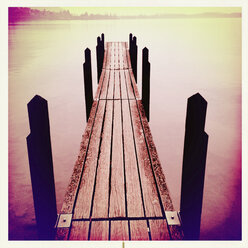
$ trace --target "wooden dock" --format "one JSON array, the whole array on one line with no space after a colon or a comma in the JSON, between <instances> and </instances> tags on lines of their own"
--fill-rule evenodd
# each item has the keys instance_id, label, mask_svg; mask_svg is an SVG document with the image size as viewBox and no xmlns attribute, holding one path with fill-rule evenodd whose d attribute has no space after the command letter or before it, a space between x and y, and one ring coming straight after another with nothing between
<instances>
[{"instance_id":1,"label":"wooden dock","mask_svg":"<svg viewBox=\"0 0 248 248\"><path fill-rule=\"evenodd\" d=\"M95 96L86 128L82 138L80 150L56 225L56 240L167 240L182 239L183 235L177 213L174 209L162 170L142 103L139 94L131 66L130 57L127 42L106 42L103 65L98 87Z\"/></svg>"}]
</instances>

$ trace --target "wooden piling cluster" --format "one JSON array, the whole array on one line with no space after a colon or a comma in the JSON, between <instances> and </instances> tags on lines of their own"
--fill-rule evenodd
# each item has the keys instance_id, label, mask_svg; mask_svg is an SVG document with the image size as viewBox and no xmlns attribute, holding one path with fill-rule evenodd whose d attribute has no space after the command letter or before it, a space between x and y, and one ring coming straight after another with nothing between
<instances>
[{"instance_id":1,"label":"wooden piling cluster","mask_svg":"<svg viewBox=\"0 0 248 248\"><path fill-rule=\"evenodd\" d=\"M174 210L148 123L149 119L150 85L150 64L148 60L148 48L143 48L142 75L142 101L140 98L136 83L137 75L137 50L136 37L129 36L130 42L129 46L124 42L107 42L104 50L104 35L97 38L97 64L99 83L94 99L92 92L91 54L90 49L85 49L85 62L83 66L84 76L87 125L83 135L80 150L66 194L62 208L55 223L56 215L56 202L52 163L52 158L47 103L45 99L35 96L28 105L31 132L27 139L28 151L37 225L41 239L53 239L53 228L55 224L57 240L177 240L183 239L194 240L199 238L204 179L208 137L204 130L207 103L200 94L196 94L188 99L183 164L180 214Z\"/></svg>"}]
</instances>

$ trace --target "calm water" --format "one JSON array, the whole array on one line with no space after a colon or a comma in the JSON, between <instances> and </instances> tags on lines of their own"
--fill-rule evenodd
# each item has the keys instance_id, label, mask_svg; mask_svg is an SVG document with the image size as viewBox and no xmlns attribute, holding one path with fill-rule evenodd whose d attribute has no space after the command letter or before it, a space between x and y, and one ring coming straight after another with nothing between
<instances>
[{"instance_id":1,"label":"calm water","mask_svg":"<svg viewBox=\"0 0 248 248\"><path fill-rule=\"evenodd\" d=\"M38 94L48 100L58 211L60 210L67 185L78 153L81 137L86 124L85 117L84 92L82 75L83 51L87 46L91 49L94 87L96 89L96 57L95 53L96 37L104 31L107 41L127 41L130 31L138 37L138 84L140 88L141 74L141 49L147 45L150 51L151 73L151 118L150 125L171 194L175 208L179 211L185 117L187 98L198 92L208 101L207 117L205 130L209 135L201 229L201 239L241 239L241 19L219 19L187 19L92 21L61 21L33 22L9 26L9 234L10 239L36 239L34 210L26 144L26 137L29 133L28 115L26 105L34 95Z\"/></svg>"}]
</instances>

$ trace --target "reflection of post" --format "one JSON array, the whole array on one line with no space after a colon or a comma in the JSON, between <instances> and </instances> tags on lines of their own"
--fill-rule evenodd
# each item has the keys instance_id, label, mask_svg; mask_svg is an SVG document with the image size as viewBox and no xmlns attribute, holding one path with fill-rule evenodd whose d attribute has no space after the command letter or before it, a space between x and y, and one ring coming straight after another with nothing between
<instances>
[{"instance_id":1,"label":"reflection of post","mask_svg":"<svg viewBox=\"0 0 248 248\"><path fill-rule=\"evenodd\" d=\"M149 50L145 47L142 51L142 101L147 119L149 122L149 113L150 95L150 64L148 60L148 56Z\"/></svg>"},{"instance_id":2,"label":"reflection of post","mask_svg":"<svg viewBox=\"0 0 248 248\"><path fill-rule=\"evenodd\" d=\"M91 62L91 52L89 48L88 47L85 51L85 63L83 64L84 76L85 95L86 113L86 118L88 122L88 120L93 102L92 84L92 79Z\"/></svg>"},{"instance_id":3,"label":"reflection of post","mask_svg":"<svg viewBox=\"0 0 248 248\"><path fill-rule=\"evenodd\" d=\"M206 114L207 103L203 97L198 93L188 99L185 133L183 164L182 178L180 211L185 239L190 240L194 240L199 239L203 193L205 169L207 151L208 137L204 130Z\"/></svg>"},{"instance_id":4,"label":"reflection of post","mask_svg":"<svg viewBox=\"0 0 248 248\"><path fill-rule=\"evenodd\" d=\"M36 95L28 104L28 109L30 128L31 132L27 137L27 144L29 161L34 203L35 213L39 238L42 239L53 239L54 232L53 228L55 224L57 216L55 189L53 168L52 153L50 137L50 129L48 111L47 101L40 96Z\"/></svg>"}]
</instances>

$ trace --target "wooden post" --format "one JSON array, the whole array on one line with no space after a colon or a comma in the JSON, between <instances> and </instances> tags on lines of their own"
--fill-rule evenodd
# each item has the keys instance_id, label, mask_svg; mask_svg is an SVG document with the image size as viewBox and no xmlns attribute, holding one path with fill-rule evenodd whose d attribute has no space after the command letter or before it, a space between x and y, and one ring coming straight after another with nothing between
<instances>
[{"instance_id":1,"label":"wooden post","mask_svg":"<svg viewBox=\"0 0 248 248\"><path fill-rule=\"evenodd\" d=\"M132 58L133 58L132 61L132 65L133 73L137 84L137 40L135 36L133 38Z\"/></svg>"},{"instance_id":2,"label":"wooden post","mask_svg":"<svg viewBox=\"0 0 248 248\"><path fill-rule=\"evenodd\" d=\"M102 32L101 36L101 40L99 36L97 38L96 54L97 58L97 78L98 78L97 82L99 83L100 78L102 70L104 57L104 35Z\"/></svg>"},{"instance_id":3,"label":"wooden post","mask_svg":"<svg viewBox=\"0 0 248 248\"><path fill-rule=\"evenodd\" d=\"M149 50L145 47L142 51L142 101L147 119L149 123L149 117L150 107L149 109L150 103L150 64L148 60L148 58Z\"/></svg>"},{"instance_id":4,"label":"wooden post","mask_svg":"<svg viewBox=\"0 0 248 248\"><path fill-rule=\"evenodd\" d=\"M50 136L50 131L48 111L47 101L40 96L36 95L28 104L28 113L31 133L27 137L27 143L29 162L32 186L34 204L36 220L39 238L45 240L54 239L54 226L56 221L57 215L56 200L54 179L52 155Z\"/></svg>"},{"instance_id":5,"label":"wooden post","mask_svg":"<svg viewBox=\"0 0 248 248\"><path fill-rule=\"evenodd\" d=\"M91 52L89 48L85 49L85 62L83 65L84 77L85 95L86 112L86 116L87 122L90 115L91 108L93 103L93 99L92 84L92 78L91 61Z\"/></svg>"},{"instance_id":6,"label":"wooden post","mask_svg":"<svg viewBox=\"0 0 248 248\"><path fill-rule=\"evenodd\" d=\"M133 37L132 33L130 33L129 36L129 47L130 57L131 55L131 50Z\"/></svg>"},{"instance_id":7,"label":"wooden post","mask_svg":"<svg viewBox=\"0 0 248 248\"><path fill-rule=\"evenodd\" d=\"M183 225L184 234L186 240L199 240L202 205L204 182L206 160L208 140L208 136L204 130L206 114L207 104L206 100L198 93L188 99L184 146L181 192L180 213Z\"/></svg>"}]
</instances>

